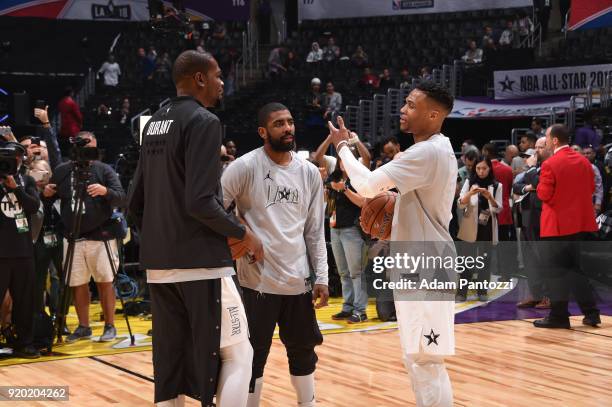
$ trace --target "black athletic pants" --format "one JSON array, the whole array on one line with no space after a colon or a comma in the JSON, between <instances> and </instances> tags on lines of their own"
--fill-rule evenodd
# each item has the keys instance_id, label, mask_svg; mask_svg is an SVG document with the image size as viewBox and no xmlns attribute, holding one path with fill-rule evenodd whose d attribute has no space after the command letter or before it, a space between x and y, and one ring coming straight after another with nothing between
<instances>
[{"instance_id":1,"label":"black athletic pants","mask_svg":"<svg viewBox=\"0 0 612 407\"><path fill-rule=\"evenodd\" d=\"M13 300L12 315L12 323L16 326L17 335L16 350L31 345L33 340L33 311L34 301L33 290L35 275L33 258L0 258L0 303L3 299L8 289Z\"/></svg>"},{"instance_id":2,"label":"black athletic pants","mask_svg":"<svg viewBox=\"0 0 612 407\"><path fill-rule=\"evenodd\" d=\"M177 283L149 284L150 295L152 302L153 328L153 360L155 387L155 403L172 399L182 394L201 400L203 406L211 406L216 389L220 362L219 352L221 331L221 279L213 279Z\"/></svg>"},{"instance_id":3,"label":"black athletic pants","mask_svg":"<svg viewBox=\"0 0 612 407\"><path fill-rule=\"evenodd\" d=\"M253 364L253 371L250 386L250 392L254 391L255 380L263 376L264 369L270 349L276 324L278 323L280 338L286 348L289 364L290 374L294 376L305 376L314 372L318 358L314 350L315 346L322 344L323 338L318 326L312 300L312 292L299 295L279 295L262 293L243 287L243 296L249 327L250 341L254 351Z\"/></svg>"}]
</instances>

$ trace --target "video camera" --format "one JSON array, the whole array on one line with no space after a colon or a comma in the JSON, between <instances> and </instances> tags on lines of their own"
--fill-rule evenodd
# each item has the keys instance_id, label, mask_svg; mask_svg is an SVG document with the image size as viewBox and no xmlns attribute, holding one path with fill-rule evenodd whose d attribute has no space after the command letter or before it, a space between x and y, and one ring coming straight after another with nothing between
<instances>
[{"instance_id":1,"label":"video camera","mask_svg":"<svg viewBox=\"0 0 612 407\"><path fill-rule=\"evenodd\" d=\"M70 153L70 157L71 161L75 162L80 165L88 165L90 161L99 160L99 152L97 147L85 147L90 143L90 139L78 136L70 139L71 144L73 145Z\"/></svg>"},{"instance_id":2,"label":"video camera","mask_svg":"<svg viewBox=\"0 0 612 407\"><path fill-rule=\"evenodd\" d=\"M0 179L4 178L8 176L13 176L17 174L19 169L17 157L25 153L24 149L20 144L7 140L6 136L10 133L10 127L0 129Z\"/></svg>"}]
</instances>

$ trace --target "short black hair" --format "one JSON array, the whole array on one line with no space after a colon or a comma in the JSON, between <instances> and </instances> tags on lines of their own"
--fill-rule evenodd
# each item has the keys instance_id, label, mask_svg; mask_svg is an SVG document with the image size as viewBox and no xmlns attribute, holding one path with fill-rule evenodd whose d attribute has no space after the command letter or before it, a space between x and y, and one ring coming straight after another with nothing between
<instances>
[{"instance_id":1,"label":"short black hair","mask_svg":"<svg viewBox=\"0 0 612 407\"><path fill-rule=\"evenodd\" d=\"M565 125L561 124L556 124L552 126L551 125L550 132L551 137L557 138L560 142L565 144L569 143L569 131L567 127Z\"/></svg>"},{"instance_id":2,"label":"short black hair","mask_svg":"<svg viewBox=\"0 0 612 407\"><path fill-rule=\"evenodd\" d=\"M209 53L203 53L192 50L188 50L181 53L174 62L172 70L172 77L175 85L185 77L191 76L198 72L202 72L207 73L212 68L215 61L214 57Z\"/></svg>"},{"instance_id":3,"label":"short black hair","mask_svg":"<svg viewBox=\"0 0 612 407\"><path fill-rule=\"evenodd\" d=\"M483 155L490 159L495 159L498 155L498 153L496 145L491 143L487 143L482 147Z\"/></svg>"},{"instance_id":4,"label":"short black hair","mask_svg":"<svg viewBox=\"0 0 612 407\"><path fill-rule=\"evenodd\" d=\"M532 122L534 122L540 126L541 127L545 126L544 125L544 121L543 119L538 117L534 117L532 120Z\"/></svg>"},{"instance_id":5,"label":"short black hair","mask_svg":"<svg viewBox=\"0 0 612 407\"><path fill-rule=\"evenodd\" d=\"M449 112L452 110L454 103L454 98L449 92L447 88L437 84L431 81L423 81L417 85L415 89L425 93L428 97L432 99L442 106Z\"/></svg>"},{"instance_id":6,"label":"short black hair","mask_svg":"<svg viewBox=\"0 0 612 407\"><path fill-rule=\"evenodd\" d=\"M530 141L534 143L537 141L537 136L532 132L528 132L524 134L519 138L526 138Z\"/></svg>"},{"instance_id":7,"label":"short black hair","mask_svg":"<svg viewBox=\"0 0 612 407\"><path fill-rule=\"evenodd\" d=\"M266 127L270 114L277 111L290 110L286 106L280 103L276 102L272 102L265 105L259 110L258 115L258 127Z\"/></svg>"}]
</instances>

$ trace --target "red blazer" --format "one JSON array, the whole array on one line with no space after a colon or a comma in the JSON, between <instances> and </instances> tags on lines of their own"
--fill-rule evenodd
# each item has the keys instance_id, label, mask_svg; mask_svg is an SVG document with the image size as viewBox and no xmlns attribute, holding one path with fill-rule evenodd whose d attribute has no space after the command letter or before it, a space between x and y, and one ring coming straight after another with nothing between
<instances>
[{"instance_id":1,"label":"red blazer","mask_svg":"<svg viewBox=\"0 0 612 407\"><path fill-rule=\"evenodd\" d=\"M493 173L496 180L503 185L502 193L503 203L503 208L497 217L499 225L513 225L513 220L511 210L509 204L509 199L512 188L513 180L513 176L511 167L497 160L493 160L492 165Z\"/></svg>"},{"instance_id":2,"label":"red blazer","mask_svg":"<svg viewBox=\"0 0 612 407\"><path fill-rule=\"evenodd\" d=\"M60 135L67 138L76 136L81 129L83 118L78 105L75 100L70 97L64 97L59 101L58 108L61 119L61 124Z\"/></svg>"},{"instance_id":3,"label":"red blazer","mask_svg":"<svg viewBox=\"0 0 612 407\"><path fill-rule=\"evenodd\" d=\"M598 229L595 219L592 197L595 189L594 175L591 164L584 156L567 147L560 150L542 164L537 193L543 204L541 218L541 237L550 237L571 235L582 232L592 232Z\"/></svg>"}]
</instances>

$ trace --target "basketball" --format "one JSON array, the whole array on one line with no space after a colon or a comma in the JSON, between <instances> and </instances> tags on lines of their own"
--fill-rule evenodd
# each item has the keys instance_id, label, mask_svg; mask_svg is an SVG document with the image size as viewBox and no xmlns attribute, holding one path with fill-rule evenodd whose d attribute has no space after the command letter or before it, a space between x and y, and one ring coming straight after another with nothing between
<instances>
[{"instance_id":1,"label":"basketball","mask_svg":"<svg viewBox=\"0 0 612 407\"><path fill-rule=\"evenodd\" d=\"M389 191L387 191L367 200L362 208L360 218L360 223L362 230L373 238L381 240L388 240L390 236L394 210L397 193Z\"/></svg>"},{"instance_id":2,"label":"basketball","mask_svg":"<svg viewBox=\"0 0 612 407\"><path fill-rule=\"evenodd\" d=\"M235 260L244 256L248 254L248 250L246 244L245 246L244 240L240 240L235 238L231 238L226 239L228 240L228 244L230 248L232 256L232 259Z\"/></svg>"}]
</instances>

